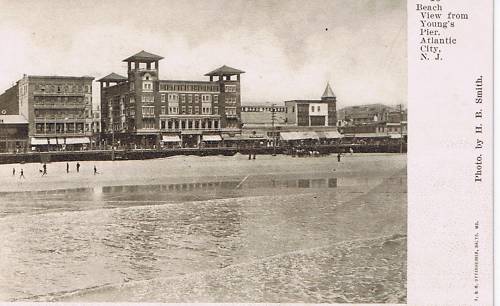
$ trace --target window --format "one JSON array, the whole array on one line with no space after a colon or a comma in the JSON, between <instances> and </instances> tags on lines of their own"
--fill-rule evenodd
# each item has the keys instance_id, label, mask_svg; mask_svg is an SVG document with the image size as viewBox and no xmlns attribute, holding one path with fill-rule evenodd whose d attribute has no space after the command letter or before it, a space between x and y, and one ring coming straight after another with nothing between
<instances>
[{"instance_id":1,"label":"window","mask_svg":"<svg viewBox=\"0 0 500 306\"><path fill-rule=\"evenodd\" d=\"M192 103L192 95L188 95L187 98L188 98L187 102L188 100L188 103Z\"/></svg>"},{"instance_id":2,"label":"window","mask_svg":"<svg viewBox=\"0 0 500 306\"><path fill-rule=\"evenodd\" d=\"M199 101L199 95L196 94L194 97L195 98L194 101L196 103L200 102Z\"/></svg>"},{"instance_id":3,"label":"window","mask_svg":"<svg viewBox=\"0 0 500 306\"><path fill-rule=\"evenodd\" d=\"M186 107L184 106L182 106L182 114L185 114L186 112Z\"/></svg>"},{"instance_id":4,"label":"window","mask_svg":"<svg viewBox=\"0 0 500 306\"><path fill-rule=\"evenodd\" d=\"M225 92L236 92L236 85L225 85Z\"/></svg>"},{"instance_id":5,"label":"window","mask_svg":"<svg viewBox=\"0 0 500 306\"><path fill-rule=\"evenodd\" d=\"M219 108L218 107L214 107L214 114L219 114Z\"/></svg>"},{"instance_id":6,"label":"window","mask_svg":"<svg viewBox=\"0 0 500 306\"><path fill-rule=\"evenodd\" d=\"M214 103L217 104L218 102L218 95L214 95L213 98Z\"/></svg>"},{"instance_id":7,"label":"window","mask_svg":"<svg viewBox=\"0 0 500 306\"><path fill-rule=\"evenodd\" d=\"M130 96L129 99L129 101L131 104L135 103L135 97L134 96Z\"/></svg>"},{"instance_id":8,"label":"window","mask_svg":"<svg viewBox=\"0 0 500 306\"><path fill-rule=\"evenodd\" d=\"M178 95L176 94L168 94L168 102L178 102Z\"/></svg>"},{"instance_id":9,"label":"window","mask_svg":"<svg viewBox=\"0 0 500 306\"><path fill-rule=\"evenodd\" d=\"M202 102L211 102L211 95L202 95Z\"/></svg>"},{"instance_id":10,"label":"window","mask_svg":"<svg viewBox=\"0 0 500 306\"><path fill-rule=\"evenodd\" d=\"M143 106L142 109L142 113L144 117L154 116L154 106Z\"/></svg>"},{"instance_id":11,"label":"window","mask_svg":"<svg viewBox=\"0 0 500 306\"><path fill-rule=\"evenodd\" d=\"M167 85L165 84L160 84L159 86L159 90L164 91L168 90L167 89Z\"/></svg>"},{"instance_id":12,"label":"window","mask_svg":"<svg viewBox=\"0 0 500 306\"><path fill-rule=\"evenodd\" d=\"M166 98L165 94L161 94L161 102L164 103L166 102Z\"/></svg>"},{"instance_id":13,"label":"window","mask_svg":"<svg viewBox=\"0 0 500 306\"><path fill-rule=\"evenodd\" d=\"M154 96L150 95L142 95L141 98L141 102L146 103L153 103L154 101Z\"/></svg>"},{"instance_id":14,"label":"window","mask_svg":"<svg viewBox=\"0 0 500 306\"><path fill-rule=\"evenodd\" d=\"M167 107L163 106L161 108L161 114L164 115L166 114L166 108Z\"/></svg>"},{"instance_id":15,"label":"window","mask_svg":"<svg viewBox=\"0 0 500 306\"><path fill-rule=\"evenodd\" d=\"M315 111L315 107L313 106L311 106L311 112L314 112Z\"/></svg>"},{"instance_id":16,"label":"window","mask_svg":"<svg viewBox=\"0 0 500 306\"><path fill-rule=\"evenodd\" d=\"M187 95L183 94L181 95L181 99L180 99L182 103L185 103L186 99L186 96Z\"/></svg>"},{"instance_id":17,"label":"window","mask_svg":"<svg viewBox=\"0 0 500 306\"><path fill-rule=\"evenodd\" d=\"M130 82L130 91L134 91L135 87L135 84L132 82Z\"/></svg>"},{"instance_id":18,"label":"window","mask_svg":"<svg viewBox=\"0 0 500 306\"><path fill-rule=\"evenodd\" d=\"M150 81L147 82L143 82L143 91L152 91L153 87L152 89L153 85L152 87L152 82L148 82Z\"/></svg>"},{"instance_id":19,"label":"window","mask_svg":"<svg viewBox=\"0 0 500 306\"><path fill-rule=\"evenodd\" d=\"M320 106L317 107L317 112L320 112Z\"/></svg>"},{"instance_id":20,"label":"window","mask_svg":"<svg viewBox=\"0 0 500 306\"><path fill-rule=\"evenodd\" d=\"M226 97L225 100L226 105L228 105L232 106L236 104L236 97Z\"/></svg>"}]
</instances>

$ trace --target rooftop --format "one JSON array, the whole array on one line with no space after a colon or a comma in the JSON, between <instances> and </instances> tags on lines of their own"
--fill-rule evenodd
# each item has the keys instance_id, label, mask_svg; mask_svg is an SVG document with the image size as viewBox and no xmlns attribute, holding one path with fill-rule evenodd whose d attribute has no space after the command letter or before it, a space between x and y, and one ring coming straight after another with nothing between
<instances>
[{"instance_id":1,"label":"rooftop","mask_svg":"<svg viewBox=\"0 0 500 306\"><path fill-rule=\"evenodd\" d=\"M134 55L131 56L123 60L123 62L132 62L136 61L147 62L152 62L157 61L163 59L163 57L142 50Z\"/></svg>"},{"instance_id":2,"label":"rooftop","mask_svg":"<svg viewBox=\"0 0 500 306\"><path fill-rule=\"evenodd\" d=\"M91 76L62 76L54 75L50 76L34 75L29 75L26 77L34 79L45 79L49 78L56 79L83 79L92 80L95 78Z\"/></svg>"},{"instance_id":3,"label":"rooftop","mask_svg":"<svg viewBox=\"0 0 500 306\"><path fill-rule=\"evenodd\" d=\"M126 77L119 75L113 72L108 75L96 81L100 82L103 81L117 82L126 81L127 79Z\"/></svg>"},{"instance_id":4,"label":"rooftop","mask_svg":"<svg viewBox=\"0 0 500 306\"><path fill-rule=\"evenodd\" d=\"M21 115L0 115L0 124L28 124L28 120L25 117Z\"/></svg>"},{"instance_id":5,"label":"rooftop","mask_svg":"<svg viewBox=\"0 0 500 306\"><path fill-rule=\"evenodd\" d=\"M220 67L210 72L205 74L205 76L218 76L227 75L229 76L234 75L238 75L246 72L224 65Z\"/></svg>"}]
</instances>

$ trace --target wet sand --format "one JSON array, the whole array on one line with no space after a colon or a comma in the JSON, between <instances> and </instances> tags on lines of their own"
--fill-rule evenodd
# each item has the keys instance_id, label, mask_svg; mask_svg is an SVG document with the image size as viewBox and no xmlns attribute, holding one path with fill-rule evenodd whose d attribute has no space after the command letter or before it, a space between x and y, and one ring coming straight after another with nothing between
<instances>
[{"instance_id":1,"label":"wet sand","mask_svg":"<svg viewBox=\"0 0 500 306\"><path fill-rule=\"evenodd\" d=\"M406 155L377 154L361 155L354 154L337 163L336 156L305 158L261 156L249 161L246 156L224 157L180 157L158 160L95 163L102 174L93 176L93 162L82 163L81 173L66 173L66 163L48 164L49 176L28 178L24 181L7 176L11 166L1 166L0 221L0 301L124 302L205 302L406 303L406 216L407 208ZM33 165L28 171L36 172L39 165ZM28 189L40 190L36 192L19 192Z\"/></svg>"}]
</instances>

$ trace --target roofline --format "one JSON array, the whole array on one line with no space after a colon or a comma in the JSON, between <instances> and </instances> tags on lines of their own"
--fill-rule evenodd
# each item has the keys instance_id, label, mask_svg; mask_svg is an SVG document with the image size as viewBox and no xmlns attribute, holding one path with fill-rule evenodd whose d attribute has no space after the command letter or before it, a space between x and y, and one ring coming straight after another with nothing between
<instances>
[{"instance_id":1,"label":"roofline","mask_svg":"<svg viewBox=\"0 0 500 306\"><path fill-rule=\"evenodd\" d=\"M27 78L34 78L39 79L46 78L50 78L69 79L83 79L94 80L95 78L91 76L59 76L55 75L51 76L33 75L28 75Z\"/></svg>"},{"instance_id":2,"label":"roofline","mask_svg":"<svg viewBox=\"0 0 500 306\"><path fill-rule=\"evenodd\" d=\"M187 80L158 80L158 82L168 82L185 83L200 83L215 84L219 84L218 81L205 81Z\"/></svg>"}]
</instances>

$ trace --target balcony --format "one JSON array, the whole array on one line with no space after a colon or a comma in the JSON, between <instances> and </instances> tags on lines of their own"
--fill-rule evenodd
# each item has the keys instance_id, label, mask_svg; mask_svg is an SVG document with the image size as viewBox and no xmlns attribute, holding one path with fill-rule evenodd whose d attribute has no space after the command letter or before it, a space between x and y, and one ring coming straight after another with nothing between
<instances>
[{"instance_id":1,"label":"balcony","mask_svg":"<svg viewBox=\"0 0 500 306\"><path fill-rule=\"evenodd\" d=\"M91 119L92 118L78 117L80 118L68 117L39 117L35 118L35 123L56 123L54 122L61 123L66 123L70 124L77 123L85 123L87 119Z\"/></svg>"},{"instance_id":2,"label":"balcony","mask_svg":"<svg viewBox=\"0 0 500 306\"><path fill-rule=\"evenodd\" d=\"M81 103L35 103L34 106L35 109L83 109L88 105Z\"/></svg>"},{"instance_id":3,"label":"balcony","mask_svg":"<svg viewBox=\"0 0 500 306\"><path fill-rule=\"evenodd\" d=\"M86 93L82 92L80 93L72 92L74 93L62 92L50 92L40 91L34 91L33 94L35 96L50 96L69 97L84 97L85 94L92 94L90 93Z\"/></svg>"},{"instance_id":4,"label":"balcony","mask_svg":"<svg viewBox=\"0 0 500 306\"><path fill-rule=\"evenodd\" d=\"M83 132L68 132L70 131L65 132L45 131L35 131L33 136L38 137L71 137L88 136L92 136L92 132L91 131Z\"/></svg>"}]
</instances>

